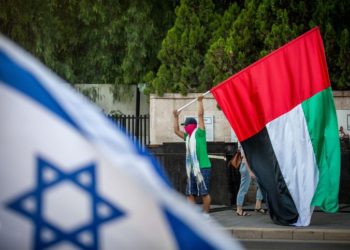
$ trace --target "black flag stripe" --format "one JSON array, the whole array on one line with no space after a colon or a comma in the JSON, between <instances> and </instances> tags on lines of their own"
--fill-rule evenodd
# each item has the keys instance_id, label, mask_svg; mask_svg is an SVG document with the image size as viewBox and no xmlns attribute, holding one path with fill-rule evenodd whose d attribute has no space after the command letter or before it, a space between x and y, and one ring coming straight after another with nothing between
<instances>
[{"instance_id":1,"label":"black flag stripe","mask_svg":"<svg viewBox=\"0 0 350 250\"><path fill-rule=\"evenodd\" d=\"M251 137L241 143L248 162L252 170L256 176L260 187L269 207L269 213L272 220L277 224L286 225L290 225L297 222L299 215L294 202L283 177L281 170L271 143L266 126L263 130Z\"/></svg>"}]
</instances>

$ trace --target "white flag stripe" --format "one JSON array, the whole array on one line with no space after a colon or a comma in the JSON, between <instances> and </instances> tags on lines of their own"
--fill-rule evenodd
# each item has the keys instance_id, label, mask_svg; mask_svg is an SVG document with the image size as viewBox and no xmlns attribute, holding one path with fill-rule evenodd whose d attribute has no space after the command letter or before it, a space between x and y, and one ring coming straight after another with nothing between
<instances>
[{"instance_id":1,"label":"white flag stripe","mask_svg":"<svg viewBox=\"0 0 350 250\"><path fill-rule=\"evenodd\" d=\"M317 186L318 180L318 172L317 165L304 114L301 105L298 105L292 110L269 123L266 127L277 159L283 176L289 191L293 199L299 214L299 218L295 225L298 226L305 226L309 225L313 209L311 206L311 202Z\"/></svg>"}]
</instances>

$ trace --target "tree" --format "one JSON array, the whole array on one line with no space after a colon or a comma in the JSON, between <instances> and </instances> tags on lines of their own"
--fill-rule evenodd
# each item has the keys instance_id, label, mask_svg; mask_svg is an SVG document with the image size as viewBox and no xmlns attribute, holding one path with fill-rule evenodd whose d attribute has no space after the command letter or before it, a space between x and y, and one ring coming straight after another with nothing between
<instances>
[{"instance_id":1,"label":"tree","mask_svg":"<svg viewBox=\"0 0 350 250\"><path fill-rule=\"evenodd\" d=\"M116 93L121 93L123 87L144 82L148 84L147 93L180 92L184 94L190 92L205 91L240 70L316 25L320 27L324 45L333 89L350 89L349 49L350 11L350 1L338 0L292 0L288 1L274 0L180 0L159 1L153 0L136 1L116 0L28 0L25 4L18 0L2 0L0 11L0 31L36 56L63 78L72 83L114 83Z\"/></svg>"},{"instance_id":2,"label":"tree","mask_svg":"<svg viewBox=\"0 0 350 250\"><path fill-rule=\"evenodd\" d=\"M331 82L334 89L350 89L349 75L350 73L349 67L347 67L349 60L349 38L346 30L349 30L350 24L348 16L350 9L350 5L349 1L335 0L334 1L328 0L318 0L314 10L312 14L312 18L309 24L316 24L320 26L323 37Z\"/></svg>"},{"instance_id":3,"label":"tree","mask_svg":"<svg viewBox=\"0 0 350 250\"><path fill-rule=\"evenodd\" d=\"M235 3L233 3L224 14L221 20L221 24L218 29L214 33L212 39L212 43L205 56L203 68L200 73L200 83L199 91L203 92L209 89L216 84L221 81L233 74L233 67L232 52L230 48L226 45L226 40L229 35L232 26L240 12L240 7Z\"/></svg>"},{"instance_id":4,"label":"tree","mask_svg":"<svg viewBox=\"0 0 350 250\"><path fill-rule=\"evenodd\" d=\"M196 1L182 0L180 4L176 9L176 20L174 25L168 32L166 38L162 41L162 46L159 52L158 57L162 63L154 79L151 80L150 91L154 91L162 95L165 91L187 93L195 90L200 85L198 76L200 71L203 66L203 58L205 53L208 48L212 32L216 29L218 23L215 19L217 16L214 11L214 3L210 0Z\"/></svg>"},{"instance_id":5,"label":"tree","mask_svg":"<svg viewBox=\"0 0 350 250\"><path fill-rule=\"evenodd\" d=\"M244 8L240 10L238 6L234 4L226 11L223 18L222 25L219 29L220 33L217 37L217 40L213 42L205 57L205 64L201 73L202 87L208 89L209 89L228 77L251 63L257 59L257 49L259 42L254 26L255 26L256 13L260 2L256 0L247 0L245 3Z\"/></svg>"},{"instance_id":6,"label":"tree","mask_svg":"<svg viewBox=\"0 0 350 250\"><path fill-rule=\"evenodd\" d=\"M236 17L231 27L226 27L225 30L229 30L229 35L223 34L213 41L205 57L205 65L201 75L201 79L208 89L262 57L305 32L309 29L317 25L320 27L325 43L326 53L332 84L334 89L346 89L350 87L349 80L349 37L347 28L350 24L345 15L350 8L350 4L344 3L344 1L334 1L326 0L308 1L250 0L246 0L244 7ZM230 10L229 8L222 19L225 20L225 16Z\"/></svg>"},{"instance_id":7,"label":"tree","mask_svg":"<svg viewBox=\"0 0 350 250\"><path fill-rule=\"evenodd\" d=\"M339 49L340 47L339 55L336 66L340 68L340 72L339 78L337 82L337 87L340 89L349 89L350 85L350 37L348 29L344 29L341 33L339 41Z\"/></svg>"},{"instance_id":8,"label":"tree","mask_svg":"<svg viewBox=\"0 0 350 250\"><path fill-rule=\"evenodd\" d=\"M173 21L175 1L168 1L160 3L154 0L136 1L100 0L96 1L82 0L29 0L25 4L17 0L3 0L0 9L0 28L1 32L25 48L41 60L63 78L72 83L111 83L117 86L122 86L140 83L146 72L157 69L160 65L157 56L161 42ZM115 88L116 92L121 88Z\"/></svg>"}]
</instances>

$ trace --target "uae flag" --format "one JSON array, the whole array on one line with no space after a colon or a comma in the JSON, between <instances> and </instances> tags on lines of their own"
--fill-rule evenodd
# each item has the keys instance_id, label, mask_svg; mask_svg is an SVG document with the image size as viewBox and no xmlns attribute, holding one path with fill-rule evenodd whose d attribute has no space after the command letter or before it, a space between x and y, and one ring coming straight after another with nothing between
<instances>
[{"instance_id":1,"label":"uae flag","mask_svg":"<svg viewBox=\"0 0 350 250\"><path fill-rule=\"evenodd\" d=\"M338 135L337 120L331 87L327 69L325 54L319 29L316 27L263 58L216 86L211 91L227 118L241 143L251 168L254 173L263 192L266 196L270 217L275 223L285 225L308 226L315 206L319 207L326 212L336 212L338 208L338 199L340 168L340 145Z\"/></svg>"}]
</instances>

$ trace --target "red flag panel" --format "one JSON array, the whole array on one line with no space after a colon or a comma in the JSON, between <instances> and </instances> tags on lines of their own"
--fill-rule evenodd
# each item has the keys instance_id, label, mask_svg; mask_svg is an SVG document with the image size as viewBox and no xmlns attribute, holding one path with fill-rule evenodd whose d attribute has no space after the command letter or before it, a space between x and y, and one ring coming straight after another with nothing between
<instances>
[{"instance_id":1,"label":"red flag panel","mask_svg":"<svg viewBox=\"0 0 350 250\"><path fill-rule=\"evenodd\" d=\"M302 102L320 91L330 86L324 49L319 29L316 27L278 49L251 65L211 89L211 92L222 109L240 141L247 139L263 129L267 123L289 111Z\"/></svg>"}]
</instances>

